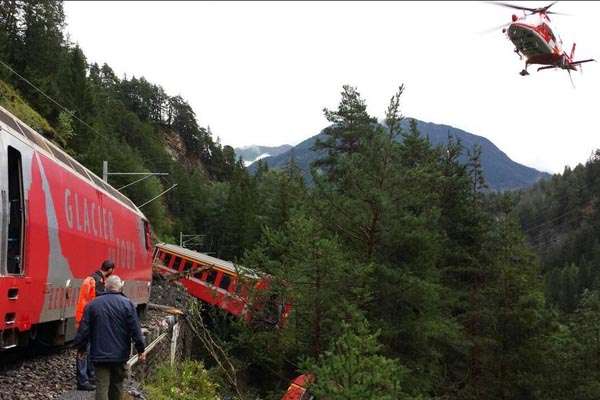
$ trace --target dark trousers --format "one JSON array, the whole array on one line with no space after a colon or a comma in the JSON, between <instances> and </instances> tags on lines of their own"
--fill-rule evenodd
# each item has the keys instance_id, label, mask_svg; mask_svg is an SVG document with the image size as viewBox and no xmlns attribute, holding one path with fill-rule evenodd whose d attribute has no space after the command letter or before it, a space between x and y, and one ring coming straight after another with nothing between
<instances>
[{"instance_id":1,"label":"dark trousers","mask_svg":"<svg viewBox=\"0 0 600 400\"><path fill-rule=\"evenodd\" d=\"M90 347L89 343L86 350L86 354L85 358L81 359L76 355L76 371L77 385L80 386L89 383L95 379L95 375L94 366L90 359Z\"/></svg>"},{"instance_id":2,"label":"dark trousers","mask_svg":"<svg viewBox=\"0 0 600 400\"><path fill-rule=\"evenodd\" d=\"M96 377L96 391L95 400L121 400L123 395L123 383L126 377L125 363L95 363Z\"/></svg>"}]
</instances>

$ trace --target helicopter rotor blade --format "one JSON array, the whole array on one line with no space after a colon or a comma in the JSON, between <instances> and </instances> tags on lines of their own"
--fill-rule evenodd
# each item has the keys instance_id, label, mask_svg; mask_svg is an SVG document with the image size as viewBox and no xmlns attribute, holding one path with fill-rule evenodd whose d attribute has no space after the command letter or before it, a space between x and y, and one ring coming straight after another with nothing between
<instances>
[{"instance_id":1,"label":"helicopter rotor blade","mask_svg":"<svg viewBox=\"0 0 600 400\"><path fill-rule=\"evenodd\" d=\"M547 12L549 8L550 8L558 2L559 1L555 1L546 6L541 8L542 11Z\"/></svg>"},{"instance_id":2,"label":"helicopter rotor blade","mask_svg":"<svg viewBox=\"0 0 600 400\"><path fill-rule=\"evenodd\" d=\"M478 34L487 34L498 30L509 26L511 23L512 22L508 22L483 31L478 32Z\"/></svg>"},{"instance_id":3,"label":"helicopter rotor blade","mask_svg":"<svg viewBox=\"0 0 600 400\"><path fill-rule=\"evenodd\" d=\"M586 60L582 60L571 62L570 65L574 65L573 66L589 62L596 61L595 59L584 59Z\"/></svg>"},{"instance_id":4,"label":"helicopter rotor blade","mask_svg":"<svg viewBox=\"0 0 600 400\"><path fill-rule=\"evenodd\" d=\"M493 4L504 7L509 8L525 11L527 11L532 14L540 13L551 14L559 15L570 16L570 14L560 13L561 12L547 11L559 1L555 1L544 7L536 8L525 7L507 3L498 1L486 1L486 3Z\"/></svg>"},{"instance_id":5,"label":"helicopter rotor blade","mask_svg":"<svg viewBox=\"0 0 600 400\"><path fill-rule=\"evenodd\" d=\"M520 6L502 2L490 1L486 1L486 3L497 5L509 8L526 11L533 12L535 12L537 9Z\"/></svg>"},{"instance_id":6,"label":"helicopter rotor blade","mask_svg":"<svg viewBox=\"0 0 600 400\"><path fill-rule=\"evenodd\" d=\"M546 14L550 14L564 16L573 16L573 14L564 13L560 12L547 11Z\"/></svg>"}]
</instances>

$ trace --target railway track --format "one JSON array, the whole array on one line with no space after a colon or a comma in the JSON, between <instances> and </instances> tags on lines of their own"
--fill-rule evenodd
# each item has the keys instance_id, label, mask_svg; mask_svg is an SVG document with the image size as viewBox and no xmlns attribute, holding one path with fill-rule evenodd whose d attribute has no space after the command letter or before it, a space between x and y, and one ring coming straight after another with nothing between
<instances>
[{"instance_id":1,"label":"railway track","mask_svg":"<svg viewBox=\"0 0 600 400\"><path fill-rule=\"evenodd\" d=\"M0 400L24 400L33 399L37 400L56 399L87 399L94 392L76 392L75 365L76 349L71 345L64 346L48 348L39 346L5 352L0 353ZM146 318L142 322L143 327L155 331L155 327L164 317L164 313L157 311L149 311ZM135 393L128 398L144 398L134 394L141 394L138 383L129 380L126 385L126 392ZM157 338L153 338L146 345L150 348ZM137 356L131 358L129 365L135 363Z\"/></svg>"},{"instance_id":2,"label":"railway track","mask_svg":"<svg viewBox=\"0 0 600 400\"><path fill-rule=\"evenodd\" d=\"M76 350L68 346L53 349L31 349L15 351L1 354L0 369L0 400L29 399L59 399L67 391L75 389L75 368L74 363Z\"/></svg>"}]
</instances>

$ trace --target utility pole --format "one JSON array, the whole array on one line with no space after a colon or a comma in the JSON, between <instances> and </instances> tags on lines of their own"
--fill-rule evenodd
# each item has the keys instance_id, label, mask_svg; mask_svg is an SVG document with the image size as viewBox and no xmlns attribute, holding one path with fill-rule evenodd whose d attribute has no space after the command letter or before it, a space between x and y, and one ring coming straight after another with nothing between
<instances>
[{"instance_id":1,"label":"utility pole","mask_svg":"<svg viewBox=\"0 0 600 400\"><path fill-rule=\"evenodd\" d=\"M108 183L108 161L104 160L103 163L103 173L102 178L105 183Z\"/></svg>"},{"instance_id":2,"label":"utility pole","mask_svg":"<svg viewBox=\"0 0 600 400\"><path fill-rule=\"evenodd\" d=\"M180 232L180 239L179 244L180 242L180 247L185 247L188 243L189 242L193 243L198 246L202 245L203 244L203 240L206 236L207 235L195 234L185 234L182 232ZM214 252L199 251L202 253L207 255L214 254ZM189 239L184 239L187 237Z\"/></svg>"},{"instance_id":3,"label":"utility pole","mask_svg":"<svg viewBox=\"0 0 600 400\"><path fill-rule=\"evenodd\" d=\"M180 239L179 243L180 247L185 247L185 245L189 242L196 242L196 244L201 244L196 241L200 241L207 235L193 234L185 234L182 232L180 232ZM190 238L185 240L184 239L185 237Z\"/></svg>"}]
</instances>

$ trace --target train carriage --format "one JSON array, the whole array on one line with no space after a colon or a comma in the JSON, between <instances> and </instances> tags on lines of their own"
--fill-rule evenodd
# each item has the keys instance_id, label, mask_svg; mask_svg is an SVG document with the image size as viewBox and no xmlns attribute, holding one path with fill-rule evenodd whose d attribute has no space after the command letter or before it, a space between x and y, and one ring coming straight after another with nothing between
<instances>
[{"instance_id":1,"label":"train carriage","mask_svg":"<svg viewBox=\"0 0 600 400\"><path fill-rule=\"evenodd\" d=\"M257 321L259 313L261 321L276 326L280 327L285 323L292 306L272 293L265 295L270 289L271 280L268 275L201 253L182 247L171 244L159 243L156 247L154 258L154 266L160 274L167 276L177 275L180 281L190 294L208 304L220 308L228 313L248 321Z\"/></svg>"},{"instance_id":2,"label":"train carriage","mask_svg":"<svg viewBox=\"0 0 600 400\"><path fill-rule=\"evenodd\" d=\"M309 373L301 375L292 380L288 389L281 400L316 400L315 396L310 392L309 387L314 381L315 378L314 375Z\"/></svg>"},{"instance_id":3,"label":"train carriage","mask_svg":"<svg viewBox=\"0 0 600 400\"><path fill-rule=\"evenodd\" d=\"M0 218L0 350L24 344L32 337L41 337L53 344L60 344L72 339L75 334L74 314L80 286L83 280L100 266L103 260L112 259L116 266L116 272L125 282L124 291L140 308L148 302L152 275L152 243L149 223L141 211L126 197L83 166L58 147L26 125L5 109L0 106Z\"/></svg>"}]
</instances>

